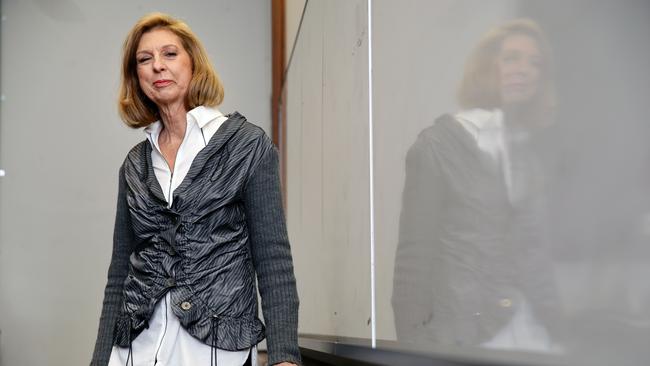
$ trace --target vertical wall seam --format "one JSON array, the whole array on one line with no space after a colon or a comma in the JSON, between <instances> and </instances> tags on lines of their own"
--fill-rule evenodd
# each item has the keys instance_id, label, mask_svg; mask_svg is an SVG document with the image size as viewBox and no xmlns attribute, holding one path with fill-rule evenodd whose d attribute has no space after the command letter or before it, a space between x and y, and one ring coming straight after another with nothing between
<instances>
[{"instance_id":1,"label":"vertical wall seam","mask_svg":"<svg viewBox=\"0 0 650 366\"><path fill-rule=\"evenodd\" d=\"M368 12L368 28L367 32L368 36L368 110L369 132L369 194L370 210L369 214L370 220L370 247L371 303L371 338L372 348L376 348L376 299L375 292L376 288L375 281L375 228L374 205L374 157L373 134L373 99L372 68L372 0L368 0L367 4Z\"/></svg>"}]
</instances>

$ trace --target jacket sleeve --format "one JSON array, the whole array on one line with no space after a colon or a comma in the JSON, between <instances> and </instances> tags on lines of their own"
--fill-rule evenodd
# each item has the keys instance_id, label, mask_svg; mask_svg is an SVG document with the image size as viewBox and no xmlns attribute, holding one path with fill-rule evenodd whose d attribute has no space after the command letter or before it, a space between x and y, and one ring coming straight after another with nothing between
<instances>
[{"instance_id":1,"label":"jacket sleeve","mask_svg":"<svg viewBox=\"0 0 650 366\"><path fill-rule=\"evenodd\" d=\"M397 337L399 342L412 343L427 343L431 342L427 326L434 316L433 269L435 265L435 252L438 248L437 240L439 236L438 227L443 206L443 178L430 142L421 135L408 152L405 165L406 174L400 219L398 244L396 252L394 272L392 301Z\"/></svg>"},{"instance_id":2,"label":"jacket sleeve","mask_svg":"<svg viewBox=\"0 0 650 366\"><path fill-rule=\"evenodd\" d=\"M113 248L111 262L109 267L107 284L105 290L103 304L95 347L90 366L104 366L108 364L113 344L113 335L115 324L120 312L122 297L123 282L128 273L129 256L134 240L126 196L126 182L124 174L124 166L119 171L119 182L116 214L113 239Z\"/></svg>"},{"instance_id":3,"label":"jacket sleeve","mask_svg":"<svg viewBox=\"0 0 650 366\"><path fill-rule=\"evenodd\" d=\"M272 365L282 362L302 363L297 340L298 308L299 304L290 248L282 204L280 182L278 171L278 153L268 137L263 136L258 148L259 159L247 181L244 191L244 203L253 261L257 276L262 303L262 308L267 330L268 364Z\"/></svg>"}]
</instances>

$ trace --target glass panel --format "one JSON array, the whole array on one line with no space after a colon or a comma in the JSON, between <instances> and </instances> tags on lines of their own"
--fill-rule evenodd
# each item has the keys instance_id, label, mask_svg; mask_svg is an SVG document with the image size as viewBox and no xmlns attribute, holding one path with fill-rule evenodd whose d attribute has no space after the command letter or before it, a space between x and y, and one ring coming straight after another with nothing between
<instances>
[{"instance_id":1,"label":"glass panel","mask_svg":"<svg viewBox=\"0 0 650 366\"><path fill-rule=\"evenodd\" d=\"M375 167L377 237L377 286L378 338L403 347L487 359L516 358L521 363L583 362L589 364L645 364L650 357L650 245L650 145L647 141L650 88L650 4L646 1L617 2L613 1L401 1L379 0L373 3Z\"/></svg>"},{"instance_id":2,"label":"glass panel","mask_svg":"<svg viewBox=\"0 0 650 366\"><path fill-rule=\"evenodd\" d=\"M300 333L370 338L370 299L368 186L367 43L367 10L365 1L341 1L312 1L308 3L297 45L288 76L286 102L287 144L287 213L290 237L292 241L299 292L301 298Z\"/></svg>"}]
</instances>

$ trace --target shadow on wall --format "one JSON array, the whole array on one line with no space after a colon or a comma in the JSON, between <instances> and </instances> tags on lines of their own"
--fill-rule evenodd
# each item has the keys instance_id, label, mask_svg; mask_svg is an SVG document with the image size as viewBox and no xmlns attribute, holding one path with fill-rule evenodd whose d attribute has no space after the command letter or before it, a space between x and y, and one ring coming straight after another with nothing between
<instances>
[{"instance_id":1,"label":"shadow on wall","mask_svg":"<svg viewBox=\"0 0 650 366\"><path fill-rule=\"evenodd\" d=\"M63 22L82 22L86 20L82 11L76 3L70 0L59 0L55 1L47 0L32 0L35 5L42 11L42 13L55 20Z\"/></svg>"}]
</instances>

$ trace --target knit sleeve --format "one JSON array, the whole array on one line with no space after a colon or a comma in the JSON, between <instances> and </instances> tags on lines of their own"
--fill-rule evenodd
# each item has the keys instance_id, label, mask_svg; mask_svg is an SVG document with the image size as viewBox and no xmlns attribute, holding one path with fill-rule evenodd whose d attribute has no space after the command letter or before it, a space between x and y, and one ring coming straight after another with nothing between
<instances>
[{"instance_id":1,"label":"knit sleeve","mask_svg":"<svg viewBox=\"0 0 650 366\"><path fill-rule=\"evenodd\" d=\"M113 333L122 301L122 289L124 280L128 273L128 269L130 250L133 246L134 237L126 197L126 180L124 174L124 166L119 171L119 182L116 214L113 239L113 248L111 262L108 271L108 278L105 290L103 304L95 347L90 366L104 366L108 364L113 344Z\"/></svg>"},{"instance_id":2,"label":"knit sleeve","mask_svg":"<svg viewBox=\"0 0 650 366\"><path fill-rule=\"evenodd\" d=\"M301 363L297 338L298 310L299 302L297 293L290 248L282 204L278 166L278 156L277 151L268 138L264 137L258 151L260 157L257 165L248 180L244 193L245 207L253 260L257 276L262 303L262 308L267 330L268 364L272 365L283 362Z\"/></svg>"},{"instance_id":3,"label":"knit sleeve","mask_svg":"<svg viewBox=\"0 0 650 366\"><path fill-rule=\"evenodd\" d=\"M400 342L407 343L429 342L427 326L433 317L434 292L431 282L434 278L432 271L435 262L433 253L441 247L438 242L440 215L444 210L443 203L444 199L443 180L439 165L433 154L432 143L421 134L416 143L409 149L405 164L405 180L400 218L398 243L395 260L392 301L397 337Z\"/></svg>"}]
</instances>

